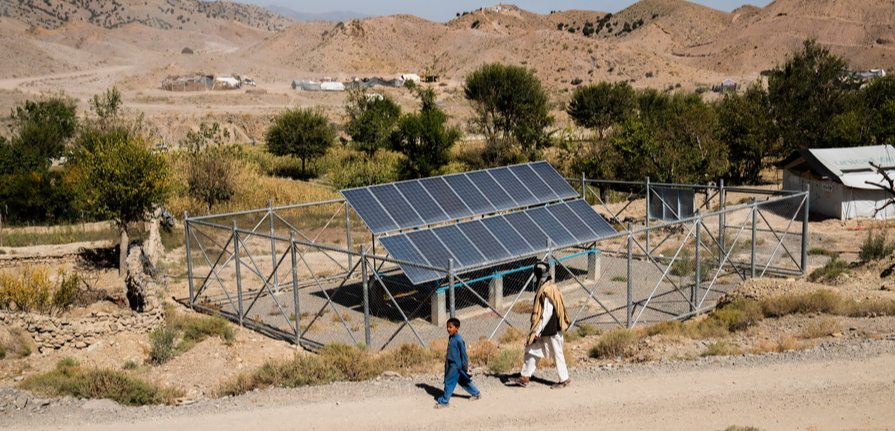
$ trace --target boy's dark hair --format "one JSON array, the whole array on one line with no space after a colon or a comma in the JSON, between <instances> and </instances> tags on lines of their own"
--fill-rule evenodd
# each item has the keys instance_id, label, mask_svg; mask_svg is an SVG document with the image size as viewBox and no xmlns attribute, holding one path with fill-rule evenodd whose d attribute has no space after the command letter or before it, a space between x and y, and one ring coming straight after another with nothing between
<instances>
[{"instance_id":1,"label":"boy's dark hair","mask_svg":"<svg viewBox=\"0 0 895 431\"><path fill-rule=\"evenodd\" d=\"M449 318L447 322L447 324L450 324L457 328L460 328L461 324L459 319L455 318Z\"/></svg>"}]
</instances>

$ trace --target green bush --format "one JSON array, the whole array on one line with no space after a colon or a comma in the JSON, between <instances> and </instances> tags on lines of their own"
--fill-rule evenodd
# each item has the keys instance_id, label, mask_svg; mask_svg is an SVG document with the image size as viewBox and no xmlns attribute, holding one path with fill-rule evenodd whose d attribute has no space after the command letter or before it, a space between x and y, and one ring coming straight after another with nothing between
<instances>
[{"instance_id":1,"label":"green bush","mask_svg":"<svg viewBox=\"0 0 895 431\"><path fill-rule=\"evenodd\" d=\"M625 328L620 328L609 332L602 336L598 343L590 349L588 353L590 357L601 359L612 359L627 356L636 344L639 338L635 331Z\"/></svg>"},{"instance_id":2,"label":"green bush","mask_svg":"<svg viewBox=\"0 0 895 431\"><path fill-rule=\"evenodd\" d=\"M5 359L6 357L6 350L5 346L1 345L0 346L0 360Z\"/></svg>"},{"instance_id":3,"label":"green bush","mask_svg":"<svg viewBox=\"0 0 895 431\"><path fill-rule=\"evenodd\" d=\"M808 278L809 281L814 282L828 281L834 279L844 273L850 273L847 262L838 259L834 257L825 265L812 271Z\"/></svg>"},{"instance_id":4,"label":"green bush","mask_svg":"<svg viewBox=\"0 0 895 431\"><path fill-rule=\"evenodd\" d=\"M69 357L65 357L61 359L56 363L56 369L60 369L66 367L74 367L80 365L78 361L76 359Z\"/></svg>"},{"instance_id":5,"label":"green bush","mask_svg":"<svg viewBox=\"0 0 895 431\"><path fill-rule=\"evenodd\" d=\"M523 352L519 349L501 350L495 358L494 357L489 365L489 369L494 373L501 374L507 373L521 366L523 357Z\"/></svg>"},{"instance_id":6,"label":"green bush","mask_svg":"<svg viewBox=\"0 0 895 431\"><path fill-rule=\"evenodd\" d=\"M380 362L373 359L368 352L359 349L355 347L340 343L333 343L324 347L320 352L320 356L328 363L335 367L341 374L341 380L356 381L360 381L370 379L379 375L384 371Z\"/></svg>"},{"instance_id":7,"label":"green bush","mask_svg":"<svg viewBox=\"0 0 895 431\"><path fill-rule=\"evenodd\" d=\"M176 398L183 396L182 391L170 388L165 388L153 385L141 380L132 378L120 371L97 369L83 369L77 366L65 365L47 373L27 377L18 385L23 389L51 396L70 396L80 398L107 398L124 405L137 406L155 404L172 404Z\"/></svg>"},{"instance_id":8,"label":"green bush","mask_svg":"<svg viewBox=\"0 0 895 431\"><path fill-rule=\"evenodd\" d=\"M187 351L200 342L209 337L217 336L229 344L235 340L235 333L227 320L219 316L204 316L196 318L186 319L184 327L180 328L183 332L182 339L176 350L181 353Z\"/></svg>"},{"instance_id":9,"label":"green bush","mask_svg":"<svg viewBox=\"0 0 895 431\"><path fill-rule=\"evenodd\" d=\"M888 241L887 235L887 231L881 231L878 235L874 235L873 231L869 231L860 248L859 257L863 262L868 262L881 259L890 255L895 251L895 241Z\"/></svg>"},{"instance_id":10,"label":"green bush","mask_svg":"<svg viewBox=\"0 0 895 431\"><path fill-rule=\"evenodd\" d=\"M800 295L783 295L765 299L760 302L764 317L780 317L788 314L801 313L816 313L841 314L846 311L847 304L837 293L824 289Z\"/></svg>"},{"instance_id":11,"label":"green bush","mask_svg":"<svg viewBox=\"0 0 895 431\"><path fill-rule=\"evenodd\" d=\"M710 315L709 319L715 319L721 322L727 327L729 331L739 331L755 324L763 318L763 314L761 305L755 301L747 300L737 300L713 311Z\"/></svg>"},{"instance_id":12,"label":"green bush","mask_svg":"<svg viewBox=\"0 0 895 431\"><path fill-rule=\"evenodd\" d=\"M734 343L725 340L721 340L710 344L706 348L706 350L702 354L702 356L727 356L739 354L741 350L739 346Z\"/></svg>"},{"instance_id":13,"label":"green bush","mask_svg":"<svg viewBox=\"0 0 895 431\"><path fill-rule=\"evenodd\" d=\"M175 331L170 329L166 326L161 326L154 331L149 335L150 341L150 362L157 365L164 364L175 356L174 341L177 335Z\"/></svg>"}]
</instances>

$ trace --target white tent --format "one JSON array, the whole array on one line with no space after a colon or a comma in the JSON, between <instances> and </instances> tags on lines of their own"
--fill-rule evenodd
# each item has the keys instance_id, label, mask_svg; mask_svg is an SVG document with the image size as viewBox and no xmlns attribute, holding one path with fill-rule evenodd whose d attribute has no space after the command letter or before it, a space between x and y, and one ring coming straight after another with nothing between
<instances>
[{"instance_id":1,"label":"white tent","mask_svg":"<svg viewBox=\"0 0 895 431\"><path fill-rule=\"evenodd\" d=\"M883 207L888 200L895 197L879 187L887 185L883 175L870 165L871 161L884 168L891 177L895 177L895 148L888 145L861 147L826 149L797 150L782 162L783 171L783 188L787 190L803 190L806 185L810 186L810 211L843 220L868 218L887 219L895 217L895 205L887 207L874 215L877 209Z\"/></svg>"}]
</instances>

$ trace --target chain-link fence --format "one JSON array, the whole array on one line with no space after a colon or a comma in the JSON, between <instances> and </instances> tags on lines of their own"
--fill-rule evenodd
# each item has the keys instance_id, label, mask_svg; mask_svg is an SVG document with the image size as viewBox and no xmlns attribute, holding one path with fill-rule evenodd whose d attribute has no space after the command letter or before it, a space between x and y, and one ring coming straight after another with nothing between
<instances>
[{"instance_id":1,"label":"chain-link fence","mask_svg":"<svg viewBox=\"0 0 895 431\"><path fill-rule=\"evenodd\" d=\"M711 309L719 297L744 280L764 276L805 276L807 193L716 187L597 182L584 180L582 194L618 233L592 243L548 251L545 255L523 256L457 273L449 260L441 267L425 267L389 257L343 200L185 219L191 297L180 301L204 312L216 313L270 336L316 348L333 342L366 344L375 349L387 349L405 343L427 344L444 336L444 324L449 316L461 318L466 337L497 339L508 333L527 332L535 289L531 270L537 260L549 260L554 280L560 286L573 324L605 327L634 326L687 317ZM416 267L442 274L439 280L414 286L403 272ZM649 199L658 199L662 204L650 206Z\"/></svg>"}]
</instances>

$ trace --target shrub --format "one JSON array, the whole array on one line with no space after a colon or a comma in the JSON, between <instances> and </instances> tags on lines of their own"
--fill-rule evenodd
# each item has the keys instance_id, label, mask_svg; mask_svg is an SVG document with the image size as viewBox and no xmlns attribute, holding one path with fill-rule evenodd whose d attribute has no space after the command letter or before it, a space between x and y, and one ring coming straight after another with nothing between
<instances>
[{"instance_id":1,"label":"shrub","mask_svg":"<svg viewBox=\"0 0 895 431\"><path fill-rule=\"evenodd\" d=\"M748 300L737 300L713 311L710 315L709 319L715 319L723 323L729 331L739 331L753 325L762 319L763 315L762 308L760 304L754 301Z\"/></svg>"},{"instance_id":2,"label":"shrub","mask_svg":"<svg viewBox=\"0 0 895 431\"><path fill-rule=\"evenodd\" d=\"M21 273L17 275L7 271L0 271L0 309L36 312L41 313L50 313L63 310L71 306L78 298L80 292L78 287L79 279L77 275L68 276L65 272L59 271L56 284L51 281L48 268L44 267L28 267L22 269Z\"/></svg>"},{"instance_id":3,"label":"shrub","mask_svg":"<svg viewBox=\"0 0 895 431\"><path fill-rule=\"evenodd\" d=\"M800 335L803 338L818 338L832 335L840 331L840 323L837 319L831 318L822 318L818 319L815 319L807 323L801 328Z\"/></svg>"},{"instance_id":4,"label":"shrub","mask_svg":"<svg viewBox=\"0 0 895 431\"><path fill-rule=\"evenodd\" d=\"M191 48L187 47L184 47L181 52L181 54L193 54L194 52Z\"/></svg>"},{"instance_id":5,"label":"shrub","mask_svg":"<svg viewBox=\"0 0 895 431\"><path fill-rule=\"evenodd\" d=\"M741 351L740 347L734 343L725 340L721 340L710 344L706 348L706 349L702 354L702 356L727 356L739 354Z\"/></svg>"},{"instance_id":6,"label":"shrub","mask_svg":"<svg viewBox=\"0 0 895 431\"><path fill-rule=\"evenodd\" d=\"M841 274L851 272L848 268L848 263L835 257L833 257L827 264L820 268L813 270L807 279L812 282L817 282L833 280Z\"/></svg>"},{"instance_id":7,"label":"shrub","mask_svg":"<svg viewBox=\"0 0 895 431\"><path fill-rule=\"evenodd\" d=\"M150 341L150 362L158 365L163 364L171 359L175 356L174 345L174 341L176 337L176 332L170 329L166 325L158 328L149 335Z\"/></svg>"},{"instance_id":8,"label":"shrub","mask_svg":"<svg viewBox=\"0 0 895 431\"><path fill-rule=\"evenodd\" d=\"M340 372L341 376L340 380L359 381L370 379L379 375L384 371L381 363L375 360L366 352L355 347L340 343L333 343L324 347L320 352L321 358L333 366Z\"/></svg>"},{"instance_id":9,"label":"shrub","mask_svg":"<svg viewBox=\"0 0 895 431\"><path fill-rule=\"evenodd\" d=\"M625 328L621 328L609 332L601 337L597 345L593 346L588 353L590 357L595 358L609 359L627 356L636 344L639 338L633 330Z\"/></svg>"},{"instance_id":10,"label":"shrub","mask_svg":"<svg viewBox=\"0 0 895 431\"><path fill-rule=\"evenodd\" d=\"M56 362L56 369L60 369L66 367L74 367L80 365L78 361L76 359L69 357L65 357Z\"/></svg>"},{"instance_id":11,"label":"shrub","mask_svg":"<svg viewBox=\"0 0 895 431\"><path fill-rule=\"evenodd\" d=\"M470 364L474 364L487 367L499 353L498 347L492 342L483 337L477 343L473 343L468 346L468 355Z\"/></svg>"},{"instance_id":12,"label":"shrub","mask_svg":"<svg viewBox=\"0 0 895 431\"><path fill-rule=\"evenodd\" d=\"M765 299L760 302L763 313L765 317L778 317L795 313L816 313L839 314L843 313L846 309L847 305L839 295L829 290L825 289L799 295L783 295Z\"/></svg>"},{"instance_id":13,"label":"shrub","mask_svg":"<svg viewBox=\"0 0 895 431\"><path fill-rule=\"evenodd\" d=\"M6 348L2 345L0 345L0 360L5 359L6 357Z\"/></svg>"},{"instance_id":14,"label":"shrub","mask_svg":"<svg viewBox=\"0 0 895 431\"><path fill-rule=\"evenodd\" d=\"M204 317L193 318L188 320L183 328L183 338L177 350L181 352L185 352L208 337L217 336L228 343L232 343L235 338L235 333L227 320L219 316L202 316Z\"/></svg>"},{"instance_id":15,"label":"shrub","mask_svg":"<svg viewBox=\"0 0 895 431\"><path fill-rule=\"evenodd\" d=\"M514 327L508 327L504 332L498 339L499 343L506 344L516 342L522 339L526 334L520 330Z\"/></svg>"},{"instance_id":16,"label":"shrub","mask_svg":"<svg viewBox=\"0 0 895 431\"><path fill-rule=\"evenodd\" d=\"M500 374L504 374L520 367L522 363L523 353L521 349L509 349L500 351L491 362L489 365L489 369L494 373Z\"/></svg>"},{"instance_id":17,"label":"shrub","mask_svg":"<svg viewBox=\"0 0 895 431\"><path fill-rule=\"evenodd\" d=\"M183 396L182 391L170 388L165 388L150 384L142 380L132 378L123 372L99 369L83 369L77 366L63 366L47 373L27 377L18 385L24 389L51 396L71 396L79 398L107 398L124 405L137 406L152 404L172 404L177 397Z\"/></svg>"},{"instance_id":18,"label":"shrub","mask_svg":"<svg viewBox=\"0 0 895 431\"><path fill-rule=\"evenodd\" d=\"M126 370L134 370L138 368L138 364L133 360L128 360L123 364L122 368Z\"/></svg>"},{"instance_id":19,"label":"shrub","mask_svg":"<svg viewBox=\"0 0 895 431\"><path fill-rule=\"evenodd\" d=\"M382 353L377 360L387 369L397 369L414 371L427 369L435 364L440 362L440 355L433 351L417 344L402 343L397 349L392 350ZM470 351L470 360L473 360L472 352L475 351L471 346Z\"/></svg>"},{"instance_id":20,"label":"shrub","mask_svg":"<svg viewBox=\"0 0 895 431\"><path fill-rule=\"evenodd\" d=\"M821 255L830 257L831 259L835 259L839 257L839 255L837 252L818 247L815 247L808 250L808 255Z\"/></svg>"},{"instance_id":21,"label":"shrub","mask_svg":"<svg viewBox=\"0 0 895 431\"><path fill-rule=\"evenodd\" d=\"M859 257L863 262L868 262L886 257L892 254L895 249L895 241L888 241L887 235L887 231L881 231L878 235L874 235L873 231L869 231L860 248Z\"/></svg>"}]
</instances>

